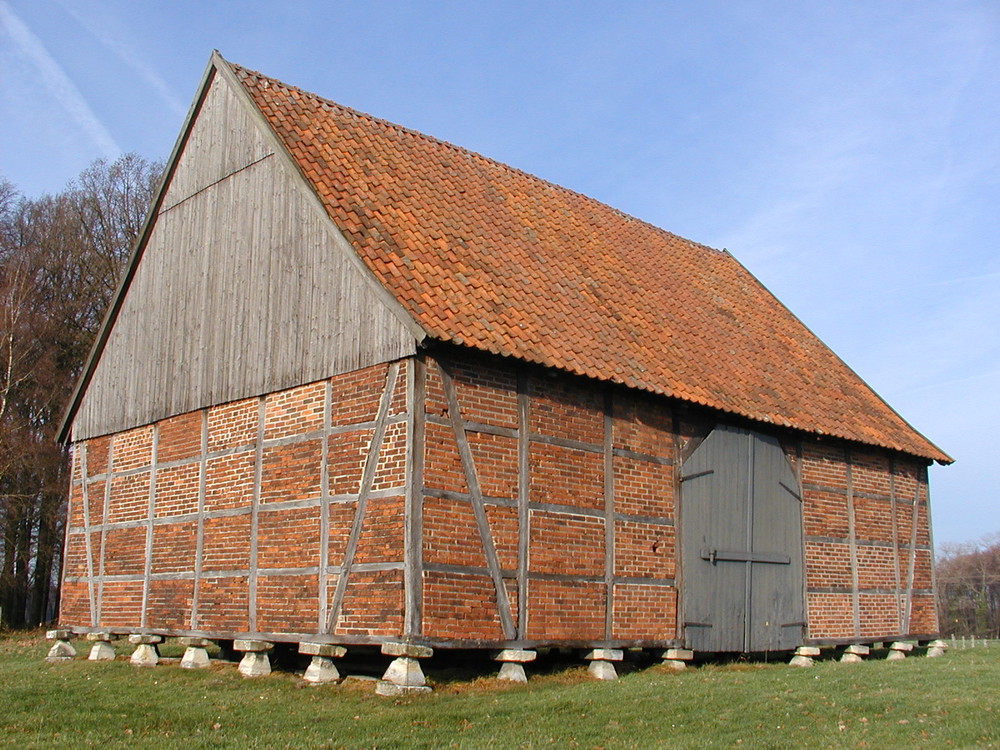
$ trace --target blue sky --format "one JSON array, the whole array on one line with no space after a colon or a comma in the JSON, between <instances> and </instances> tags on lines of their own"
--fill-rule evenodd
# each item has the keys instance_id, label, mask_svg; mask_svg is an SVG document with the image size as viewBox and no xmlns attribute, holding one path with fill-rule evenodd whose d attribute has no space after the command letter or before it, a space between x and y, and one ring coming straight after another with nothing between
<instances>
[{"instance_id":1,"label":"blue sky","mask_svg":"<svg viewBox=\"0 0 1000 750\"><path fill-rule=\"evenodd\" d=\"M1000 425L1000 4L992 0L961 2L472 2L146 2L139 0L0 0L0 173L31 196L56 191L94 159L134 151L154 160L167 157L212 48L228 59L354 107L459 144L609 203L666 229L715 247L726 247L910 422L958 460L953 466L931 469L935 543L968 541L1000 530L1000 452L993 436Z\"/></svg>"}]
</instances>

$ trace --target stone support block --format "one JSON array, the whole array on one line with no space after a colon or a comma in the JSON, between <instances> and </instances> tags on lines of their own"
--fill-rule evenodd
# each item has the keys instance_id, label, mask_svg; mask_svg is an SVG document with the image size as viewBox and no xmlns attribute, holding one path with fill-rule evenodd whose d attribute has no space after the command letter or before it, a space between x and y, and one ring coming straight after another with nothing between
<instances>
[{"instance_id":1,"label":"stone support block","mask_svg":"<svg viewBox=\"0 0 1000 750\"><path fill-rule=\"evenodd\" d=\"M891 644L890 649L892 651L897 651L907 653L912 651L914 647L913 643L904 641L898 641Z\"/></svg>"},{"instance_id":2,"label":"stone support block","mask_svg":"<svg viewBox=\"0 0 1000 750\"><path fill-rule=\"evenodd\" d=\"M190 669L195 669L206 668L210 666L210 660L206 648L202 646L188 645L184 653L180 663L181 668ZM191 639L194 640L204 640L202 639Z\"/></svg>"},{"instance_id":3,"label":"stone support block","mask_svg":"<svg viewBox=\"0 0 1000 750\"><path fill-rule=\"evenodd\" d=\"M341 658L346 654L347 650L345 647L327 643L301 642L298 649L300 654L333 658Z\"/></svg>"},{"instance_id":4,"label":"stone support block","mask_svg":"<svg viewBox=\"0 0 1000 750\"><path fill-rule=\"evenodd\" d=\"M815 646L803 646L798 647L795 652L795 655L813 658L818 657L821 652L819 647Z\"/></svg>"},{"instance_id":5,"label":"stone support block","mask_svg":"<svg viewBox=\"0 0 1000 750\"><path fill-rule=\"evenodd\" d=\"M68 639L57 639L50 649L46 657L46 661L55 663L73 659L78 654Z\"/></svg>"},{"instance_id":6,"label":"stone support block","mask_svg":"<svg viewBox=\"0 0 1000 750\"><path fill-rule=\"evenodd\" d=\"M890 650L885 659L891 661L902 660L906 658L906 652L899 650Z\"/></svg>"},{"instance_id":7,"label":"stone support block","mask_svg":"<svg viewBox=\"0 0 1000 750\"><path fill-rule=\"evenodd\" d=\"M53 630L46 631L46 639L58 641L67 641L71 640L73 636L73 631L66 629L57 629Z\"/></svg>"},{"instance_id":8,"label":"stone support block","mask_svg":"<svg viewBox=\"0 0 1000 750\"><path fill-rule=\"evenodd\" d=\"M409 643L397 642L386 642L381 645L381 653L388 656L409 658L413 659L428 658L434 655L431 647Z\"/></svg>"},{"instance_id":9,"label":"stone support block","mask_svg":"<svg viewBox=\"0 0 1000 750\"><path fill-rule=\"evenodd\" d=\"M214 642L209 639L198 637L182 637L177 640L181 645L187 648L201 648L203 649L212 646Z\"/></svg>"},{"instance_id":10,"label":"stone support block","mask_svg":"<svg viewBox=\"0 0 1000 750\"><path fill-rule=\"evenodd\" d=\"M694 651L687 649L670 648L672 649L666 649L662 654L662 659L666 660L689 661L694 659Z\"/></svg>"},{"instance_id":11,"label":"stone support block","mask_svg":"<svg viewBox=\"0 0 1000 750\"><path fill-rule=\"evenodd\" d=\"M948 643L943 640L936 640L929 643L926 656L933 658L943 656L948 648Z\"/></svg>"},{"instance_id":12,"label":"stone support block","mask_svg":"<svg viewBox=\"0 0 1000 750\"><path fill-rule=\"evenodd\" d=\"M269 658L265 650L246 650L244 655L238 667L239 673L248 678L261 677L271 674L271 668Z\"/></svg>"},{"instance_id":13,"label":"stone support block","mask_svg":"<svg viewBox=\"0 0 1000 750\"><path fill-rule=\"evenodd\" d=\"M612 662L617 661L622 661L624 655L622 649L615 649L597 648L590 651L584 655L583 659L590 661L596 660Z\"/></svg>"},{"instance_id":14,"label":"stone support block","mask_svg":"<svg viewBox=\"0 0 1000 750\"><path fill-rule=\"evenodd\" d=\"M310 664L303 675L303 679L307 682L314 684L323 684L337 682L340 678L340 674L335 665L332 657L328 656L314 655Z\"/></svg>"},{"instance_id":15,"label":"stone support block","mask_svg":"<svg viewBox=\"0 0 1000 750\"><path fill-rule=\"evenodd\" d=\"M495 653L492 657L494 661L503 662L527 663L534 661L537 657L537 652L533 650L511 649L505 649Z\"/></svg>"},{"instance_id":16,"label":"stone support block","mask_svg":"<svg viewBox=\"0 0 1000 750\"><path fill-rule=\"evenodd\" d=\"M616 680L618 676L612 661L599 659L592 659L588 668L588 672L595 678L599 680Z\"/></svg>"},{"instance_id":17,"label":"stone support block","mask_svg":"<svg viewBox=\"0 0 1000 750\"><path fill-rule=\"evenodd\" d=\"M789 663L791 666L802 667L809 667L813 666L814 662L812 658L804 655L796 654L791 659Z\"/></svg>"},{"instance_id":18,"label":"stone support block","mask_svg":"<svg viewBox=\"0 0 1000 750\"><path fill-rule=\"evenodd\" d=\"M845 653L851 654L863 657L870 655L870 646L863 644L851 644L845 648Z\"/></svg>"},{"instance_id":19,"label":"stone support block","mask_svg":"<svg viewBox=\"0 0 1000 750\"><path fill-rule=\"evenodd\" d=\"M270 642L247 639L234 640L233 649L236 651L252 653L259 652L264 652L273 648L274 644Z\"/></svg>"},{"instance_id":20,"label":"stone support block","mask_svg":"<svg viewBox=\"0 0 1000 750\"><path fill-rule=\"evenodd\" d=\"M427 685L418 659L405 656L398 656L390 665L382 677L382 681L405 687L421 687Z\"/></svg>"},{"instance_id":21,"label":"stone support block","mask_svg":"<svg viewBox=\"0 0 1000 750\"><path fill-rule=\"evenodd\" d=\"M90 642L112 642L120 639L120 635L104 631L99 632L93 632L85 634L85 639Z\"/></svg>"},{"instance_id":22,"label":"stone support block","mask_svg":"<svg viewBox=\"0 0 1000 750\"><path fill-rule=\"evenodd\" d=\"M163 637L158 635L138 634L129 634L128 639L129 643L135 645L140 645L144 644L149 645L155 645L163 642Z\"/></svg>"},{"instance_id":23,"label":"stone support block","mask_svg":"<svg viewBox=\"0 0 1000 750\"><path fill-rule=\"evenodd\" d=\"M144 667L153 667L157 665L159 657L154 644L148 643L139 643L130 658L130 662L133 666Z\"/></svg>"},{"instance_id":24,"label":"stone support block","mask_svg":"<svg viewBox=\"0 0 1000 750\"><path fill-rule=\"evenodd\" d=\"M839 660L842 663L858 663L863 661L863 658L858 654L845 651Z\"/></svg>"},{"instance_id":25,"label":"stone support block","mask_svg":"<svg viewBox=\"0 0 1000 750\"><path fill-rule=\"evenodd\" d=\"M522 662L507 661L502 663L497 678L498 680L519 683L527 683L527 677Z\"/></svg>"},{"instance_id":26,"label":"stone support block","mask_svg":"<svg viewBox=\"0 0 1000 750\"><path fill-rule=\"evenodd\" d=\"M116 655L114 648L109 641L102 640L94 642L89 654L88 659L93 661L114 660Z\"/></svg>"}]
</instances>

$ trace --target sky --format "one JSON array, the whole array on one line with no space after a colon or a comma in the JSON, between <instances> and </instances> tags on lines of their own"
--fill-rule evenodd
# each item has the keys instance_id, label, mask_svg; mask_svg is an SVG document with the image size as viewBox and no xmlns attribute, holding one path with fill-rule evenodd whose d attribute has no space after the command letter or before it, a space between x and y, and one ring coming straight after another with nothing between
<instances>
[{"instance_id":1,"label":"sky","mask_svg":"<svg viewBox=\"0 0 1000 750\"><path fill-rule=\"evenodd\" d=\"M336 2L84 0L0 0L0 174L31 198L60 190L93 160L133 152L157 161L168 157L213 48L235 62L350 106L461 145L592 197L684 237L731 252L907 420L957 461L930 469L935 545L972 542L1000 530L1000 450L991 435L1000 425L1000 9L997 0L816 2L787 1L531 2Z\"/></svg>"}]
</instances>

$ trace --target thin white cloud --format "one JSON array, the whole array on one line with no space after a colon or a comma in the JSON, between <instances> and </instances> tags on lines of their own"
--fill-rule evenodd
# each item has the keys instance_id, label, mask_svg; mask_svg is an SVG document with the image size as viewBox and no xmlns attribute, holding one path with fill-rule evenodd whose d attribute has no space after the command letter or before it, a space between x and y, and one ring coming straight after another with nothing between
<instances>
[{"instance_id":1,"label":"thin white cloud","mask_svg":"<svg viewBox=\"0 0 1000 750\"><path fill-rule=\"evenodd\" d=\"M59 2L58 4L102 45L116 56L131 69L156 92L169 109L181 117L187 112L187 106L182 102L163 78L153 68L137 55L131 47L110 31L111 23L100 22L94 17L93 12L85 13L69 3Z\"/></svg>"},{"instance_id":2,"label":"thin white cloud","mask_svg":"<svg viewBox=\"0 0 1000 750\"><path fill-rule=\"evenodd\" d=\"M0 30L10 38L16 53L30 61L37 69L45 87L98 149L104 157L112 159L121 154L121 149L87 103L78 89L35 34L27 27L4 0L0 0Z\"/></svg>"}]
</instances>

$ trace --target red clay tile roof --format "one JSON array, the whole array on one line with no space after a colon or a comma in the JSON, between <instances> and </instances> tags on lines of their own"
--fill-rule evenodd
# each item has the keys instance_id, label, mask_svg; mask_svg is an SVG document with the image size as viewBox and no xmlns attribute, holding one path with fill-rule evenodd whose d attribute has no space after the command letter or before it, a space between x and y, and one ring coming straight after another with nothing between
<instances>
[{"instance_id":1,"label":"red clay tile roof","mask_svg":"<svg viewBox=\"0 0 1000 750\"><path fill-rule=\"evenodd\" d=\"M764 422L883 447L942 462L952 460L905 422L729 254L683 239L584 196L466 150L358 112L234 65L234 72L314 188L330 216L374 274L431 337L692 402Z\"/></svg>"}]
</instances>

